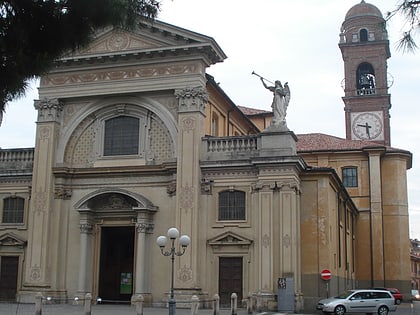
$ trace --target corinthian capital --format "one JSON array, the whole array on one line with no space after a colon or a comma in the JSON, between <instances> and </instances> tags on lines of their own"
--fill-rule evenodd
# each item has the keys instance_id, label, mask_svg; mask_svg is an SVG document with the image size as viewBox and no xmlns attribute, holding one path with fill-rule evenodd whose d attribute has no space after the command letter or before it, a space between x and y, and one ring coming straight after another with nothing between
<instances>
[{"instance_id":1,"label":"corinthian capital","mask_svg":"<svg viewBox=\"0 0 420 315\"><path fill-rule=\"evenodd\" d=\"M204 107L208 100L208 96L206 90L202 87L188 87L183 89L179 89L175 91L175 96L179 102L179 112L190 112L199 111L204 112Z\"/></svg>"},{"instance_id":2,"label":"corinthian capital","mask_svg":"<svg viewBox=\"0 0 420 315\"><path fill-rule=\"evenodd\" d=\"M59 118L64 106L64 104L57 99L52 99L44 98L40 100L35 100L34 105L35 109L38 110L38 121L58 121Z\"/></svg>"}]
</instances>

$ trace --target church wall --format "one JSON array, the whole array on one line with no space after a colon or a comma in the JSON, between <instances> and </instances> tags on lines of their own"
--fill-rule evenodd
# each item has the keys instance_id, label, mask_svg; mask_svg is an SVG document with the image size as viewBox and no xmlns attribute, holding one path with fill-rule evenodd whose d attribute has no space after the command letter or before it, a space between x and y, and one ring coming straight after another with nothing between
<instances>
[{"instance_id":1,"label":"church wall","mask_svg":"<svg viewBox=\"0 0 420 315\"><path fill-rule=\"evenodd\" d=\"M410 263L408 259L410 249L409 236L409 223L406 174L407 162L405 158L391 157L393 158L384 158L381 170L382 174L383 198L384 244L384 252L385 260L388 261L385 267L385 279L388 286L400 288L402 292L410 292L411 286L409 279L410 275ZM391 187L385 184L390 181L394 181L396 183Z\"/></svg>"},{"instance_id":2,"label":"church wall","mask_svg":"<svg viewBox=\"0 0 420 315\"><path fill-rule=\"evenodd\" d=\"M340 187L326 175L303 177L302 186L303 193L301 199L301 227L302 285L306 310L314 309L320 297L333 296L345 290L353 287L354 283L353 249L352 238L354 210L344 202L343 198L339 196ZM332 278L328 282L321 279L320 274L323 269L331 270Z\"/></svg>"}]
</instances>

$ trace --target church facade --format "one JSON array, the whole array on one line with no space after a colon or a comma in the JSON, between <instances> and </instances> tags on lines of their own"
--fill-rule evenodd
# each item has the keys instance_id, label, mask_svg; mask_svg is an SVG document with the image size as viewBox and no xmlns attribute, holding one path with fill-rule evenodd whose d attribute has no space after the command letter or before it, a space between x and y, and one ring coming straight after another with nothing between
<instances>
[{"instance_id":1,"label":"church facade","mask_svg":"<svg viewBox=\"0 0 420 315\"><path fill-rule=\"evenodd\" d=\"M129 301L133 295L142 294L149 305L165 305L169 298L170 260L161 254L155 239L174 226L192 239L183 256L175 257L175 299L187 300L194 294L204 301L219 293L222 304L228 304L234 291L241 301L251 295L262 309L313 310L318 299L352 288L378 286L397 287L408 296L410 289L410 266L408 224L407 173L412 161L411 152L390 146L390 110L386 66L390 53L383 17L376 7L363 1L349 10L342 26L339 46L344 60L346 137L340 138L317 133L297 135L286 127L270 123L270 114L237 107L206 71L208 67L225 59L225 53L212 38L161 22L141 22L138 28L130 32L109 28L100 31L88 47L60 59L53 70L40 80L35 148L0 150L0 299L32 302L37 292L63 300L88 293L105 301ZM331 273L331 280L322 280L320 274L324 269Z\"/></svg>"}]
</instances>

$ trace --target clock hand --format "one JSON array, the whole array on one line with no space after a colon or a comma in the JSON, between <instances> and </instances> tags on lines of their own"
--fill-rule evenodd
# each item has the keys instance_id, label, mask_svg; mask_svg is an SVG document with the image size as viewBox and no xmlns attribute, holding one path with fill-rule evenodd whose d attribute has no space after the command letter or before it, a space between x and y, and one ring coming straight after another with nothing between
<instances>
[{"instance_id":1,"label":"clock hand","mask_svg":"<svg viewBox=\"0 0 420 315\"><path fill-rule=\"evenodd\" d=\"M371 140L370 133L370 128L372 127L367 124L369 123L366 123L366 132L369 140L370 138Z\"/></svg>"},{"instance_id":2,"label":"clock hand","mask_svg":"<svg viewBox=\"0 0 420 315\"><path fill-rule=\"evenodd\" d=\"M365 128L368 139L371 139L370 134L370 130L371 126L366 122L365 124L357 124L357 126L362 127L364 127Z\"/></svg>"}]
</instances>

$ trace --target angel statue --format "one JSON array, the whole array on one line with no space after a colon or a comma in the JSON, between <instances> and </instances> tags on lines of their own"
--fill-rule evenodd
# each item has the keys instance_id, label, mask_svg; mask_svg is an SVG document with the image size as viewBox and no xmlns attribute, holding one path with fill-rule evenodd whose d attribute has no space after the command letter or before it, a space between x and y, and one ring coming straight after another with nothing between
<instances>
[{"instance_id":1,"label":"angel statue","mask_svg":"<svg viewBox=\"0 0 420 315\"><path fill-rule=\"evenodd\" d=\"M287 81L284 86L284 88L279 80L275 80L275 86L269 86L265 83L263 78L260 79L265 88L273 92L273 98L272 107L274 116L272 120L271 125L282 125L286 126L286 120L285 120L287 108L289 103L290 97L290 90Z\"/></svg>"}]
</instances>

